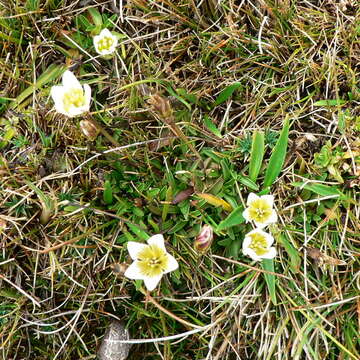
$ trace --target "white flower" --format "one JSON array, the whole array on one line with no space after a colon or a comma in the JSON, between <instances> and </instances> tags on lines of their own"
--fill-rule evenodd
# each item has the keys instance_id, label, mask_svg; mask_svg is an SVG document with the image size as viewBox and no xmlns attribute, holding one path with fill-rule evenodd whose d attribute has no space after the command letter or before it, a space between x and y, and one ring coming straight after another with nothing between
<instances>
[{"instance_id":1,"label":"white flower","mask_svg":"<svg viewBox=\"0 0 360 360\"><path fill-rule=\"evenodd\" d=\"M96 52L101 55L109 55L113 53L117 47L118 41L117 37L113 35L112 34L108 29L103 29L100 33L100 34L93 37L93 41Z\"/></svg>"},{"instance_id":2,"label":"white flower","mask_svg":"<svg viewBox=\"0 0 360 360\"><path fill-rule=\"evenodd\" d=\"M72 117L77 116L85 112L89 111L91 98L91 89L89 85L85 83L83 87L72 72L68 70L64 72L62 79L62 86L53 86L51 89L51 96L55 104L56 111L67 116Z\"/></svg>"},{"instance_id":3,"label":"white flower","mask_svg":"<svg viewBox=\"0 0 360 360\"><path fill-rule=\"evenodd\" d=\"M127 246L129 254L134 261L127 269L124 275L131 279L139 279L144 281L146 288L150 291L154 290L164 274L168 273L177 269L178 267L178 263L175 258L166 251L164 244L164 238L160 233L151 237L147 241L148 245L136 242L128 242Z\"/></svg>"},{"instance_id":4,"label":"white flower","mask_svg":"<svg viewBox=\"0 0 360 360\"><path fill-rule=\"evenodd\" d=\"M274 197L273 195L264 195L260 196L260 197L253 193L250 193L248 197L247 203L247 207L243 213L243 216L247 222L253 221L258 228L263 228L272 223L275 223L277 220L277 212L273 209Z\"/></svg>"},{"instance_id":5,"label":"white flower","mask_svg":"<svg viewBox=\"0 0 360 360\"><path fill-rule=\"evenodd\" d=\"M245 235L242 248L243 254L249 256L255 261L259 261L263 259L273 259L276 255L276 249L270 246L274 243L274 238L269 234L260 229L255 229Z\"/></svg>"}]
</instances>

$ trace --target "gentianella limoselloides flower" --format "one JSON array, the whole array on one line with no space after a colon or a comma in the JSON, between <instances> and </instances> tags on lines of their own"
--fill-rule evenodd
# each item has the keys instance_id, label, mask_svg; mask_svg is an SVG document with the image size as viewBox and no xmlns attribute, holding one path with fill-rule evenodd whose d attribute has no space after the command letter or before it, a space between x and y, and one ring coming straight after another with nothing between
<instances>
[{"instance_id":1,"label":"gentianella limoselloides flower","mask_svg":"<svg viewBox=\"0 0 360 360\"><path fill-rule=\"evenodd\" d=\"M276 255L276 249L271 246L275 240L271 235L260 229L255 229L250 232L246 234L244 239L242 248L243 254L248 256L252 258L252 259L256 261L260 261L263 259L273 259Z\"/></svg>"},{"instance_id":2,"label":"gentianella limoselloides flower","mask_svg":"<svg viewBox=\"0 0 360 360\"><path fill-rule=\"evenodd\" d=\"M149 291L154 290L164 274L168 273L177 269L178 267L178 263L174 257L166 252L163 235L158 234L151 237L147 240L147 244L129 241L127 245L128 251L130 256L134 261L125 272L125 276L131 279L143 280L146 287Z\"/></svg>"},{"instance_id":3,"label":"gentianella limoselloides flower","mask_svg":"<svg viewBox=\"0 0 360 360\"><path fill-rule=\"evenodd\" d=\"M59 113L63 114L69 117L74 117L86 112L89 111L91 98L91 87L87 84L81 85L79 81L71 71L68 70L64 72L62 79L62 85L56 86L51 87L51 96L55 104L55 110Z\"/></svg>"},{"instance_id":4,"label":"gentianella limoselloides flower","mask_svg":"<svg viewBox=\"0 0 360 360\"><path fill-rule=\"evenodd\" d=\"M103 56L110 55L114 52L118 44L118 40L117 37L112 34L108 29L104 29L99 33L100 34L93 37L93 41L95 49L97 53Z\"/></svg>"},{"instance_id":5,"label":"gentianella limoselloides flower","mask_svg":"<svg viewBox=\"0 0 360 360\"><path fill-rule=\"evenodd\" d=\"M273 209L274 199L274 195L264 195L260 196L260 197L253 193L250 193L247 200L247 207L243 213L243 216L247 222L252 221L254 222L257 228L263 228L272 223L276 223L277 219L277 212Z\"/></svg>"}]
</instances>

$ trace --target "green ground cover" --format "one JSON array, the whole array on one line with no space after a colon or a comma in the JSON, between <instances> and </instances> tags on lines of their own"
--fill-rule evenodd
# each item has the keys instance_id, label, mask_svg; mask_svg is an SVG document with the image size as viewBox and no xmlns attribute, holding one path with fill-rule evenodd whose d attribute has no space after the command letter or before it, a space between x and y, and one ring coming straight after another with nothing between
<instances>
[{"instance_id":1,"label":"green ground cover","mask_svg":"<svg viewBox=\"0 0 360 360\"><path fill-rule=\"evenodd\" d=\"M356 0L105 0L0 0L0 353L3 359L94 359L110 320L118 319L128 328L131 339L138 339L127 359L265 359L360 359L360 208L359 204L360 168L360 3ZM180 268L165 275L154 291L148 292L141 280L130 280L123 274L132 261L126 248L129 241L144 243L151 235L164 234L166 249L177 261ZM254 226L243 218L249 194L273 195L277 221L262 229L273 235L276 258L256 261L242 252L243 240ZM90 111L71 118L55 110L50 88L60 85L65 70L71 70L80 82L91 87ZM103 29L109 29L118 41L115 53L101 57L94 47L93 38ZM204 224L213 230L213 243L194 243Z\"/></svg>"}]
</instances>

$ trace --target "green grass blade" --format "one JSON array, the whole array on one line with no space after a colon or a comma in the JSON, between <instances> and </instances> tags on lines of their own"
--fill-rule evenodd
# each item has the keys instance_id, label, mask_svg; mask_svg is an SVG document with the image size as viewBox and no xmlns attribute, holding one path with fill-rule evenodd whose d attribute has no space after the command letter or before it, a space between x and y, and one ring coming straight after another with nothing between
<instances>
[{"instance_id":1,"label":"green grass blade","mask_svg":"<svg viewBox=\"0 0 360 360\"><path fill-rule=\"evenodd\" d=\"M275 275L266 273L264 273L265 280L267 285L270 297L274 305L276 305L276 292ZM263 259L261 264L263 269L263 270L275 273L274 266L274 259Z\"/></svg>"},{"instance_id":2,"label":"green grass blade","mask_svg":"<svg viewBox=\"0 0 360 360\"><path fill-rule=\"evenodd\" d=\"M263 132L255 131L253 135L252 143L250 160L249 169L249 178L255 183L259 174L263 159L264 155L264 136Z\"/></svg>"},{"instance_id":3,"label":"green grass blade","mask_svg":"<svg viewBox=\"0 0 360 360\"><path fill-rule=\"evenodd\" d=\"M274 148L270 158L268 166L266 171L265 176L263 187L265 188L270 186L276 180L280 173L282 169L284 163L287 150L289 129L289 119L286 117L284 126L280 134L280 136Z\"/></svg>"}]
</instances>

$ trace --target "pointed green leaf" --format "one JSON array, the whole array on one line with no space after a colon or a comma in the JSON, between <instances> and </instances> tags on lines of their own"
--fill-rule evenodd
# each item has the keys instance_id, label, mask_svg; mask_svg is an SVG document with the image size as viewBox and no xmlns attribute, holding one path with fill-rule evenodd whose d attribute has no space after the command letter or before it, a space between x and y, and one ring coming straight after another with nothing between
<instances>
[{"instance_id":1,"label":"pointed green leaf","mask_svg":"<svg viewBox=\"0 0 360 360\"><path fill-rule=\"evenodd\" d=\"M340 99L332 99L330 100L320 100L314 103L313 106L335 106L342 105L346 104L347 101Z\"/></svg>"},{"instance_id":2,"label":"pointed green leaf","mask_svg":"<svg viewBox=\"0 0 360 360\"><path fill-rule=\"evenodd\" d=\"M264 188L268 187L273 184L279 175L282 169L285 159L287 150L289 129L289 120L287 117L285 120L284 126L281 132L278 140L272 152L267 169L266 170L264 182L263 186Z\"/></svg>"},{"instance_id":3,"label":"pointed green leaf","mask_svg":"<svg viewBox=\"0 0 360 360\"><path fill-rule=\"evenodd\" d=\"M244 222L245 220L242 214L244 210L243 206L236 207L223 221L222 220L218 226L217 230L220 231L233 226L238 225Z\"/></svg>"},{"instance_id":4,"label":"pointed green leaf","mask_svg":"<svg viewBox=\"0 0 360 360\"><path fill-rule=\"evenodd\" d=\"M255 183L259 174L263 159L264 153L264 136L263 132L255 131L253 135L250 159L249 170L249 178Z\"/></svg>"},{"instance_id":5,"label":"pointed green leaf","mask_svg":"<svg viewBox=\"0 0 360 360\"><path fill-rule=\"evenodd\" d=\"M104 202L108 205L112 204L113 200L113 195L112 188L111 184L109 180L106 180L104 184L104 189L103 196Z\"/></svg>"},{"instance_id":6,"label":"pointed green leaf","mask_svg":"<svg viewBox=\"0 0 360 360\"><path fill-rule=\"evenodd\" d=\"M221 133L215 125L211 120L209 116L205 115L204 118L204 124L207 128L210 131L215 135L219 137L222 137Z\"/></svg>"},{"instance_id":7,"label":"pointed green leaf","mask_svg":"<svg viewBox=\"0 0 360 360\"><path fill-rule=\"evenodd\" d=\"M238 181L247 187L252 190L257 191L259 190L259 188L257 184L247 177L241 176L243 175L238 175L237 178Z\"/></svg>"},{"instance_id":8,"label":"pointed green leaf","mask_svg":"<svg viewBox=\"0 0 360 360\"><path fill-rule=\"evenodd\" d=\"M343 199L345 199L346 195L344 194L335 187L334 186L330 186L318 183L311 183L297 182L293 182L292 185L297 187L301 187L304 189L308 190L317 194L321 196L333 196L337 195Z\"/></svg>"},{"instance_id":9,"label":"pointed green leaf","mask_svg":"<svg viewBox=\"0 0 360 360\"><path fill-rule=\"evenodd\" d=\"M240 87L241 87L241 83L233 83L225 88L225 89L221 91L216 99L213 104L213 107L219 105L224 102L231 97L234 92Z\"/></svg>"},{"instance_id":10,"label":"pointed green leaf","mask_svg":"<svg viewBox=\"0 0 360 360\"><path fill-rule=\"evenodd\" d=\"M290 258L290 266L291 270L295 273L298 273L300 268L301 262L301 258L299 255L298 251L288 240L286 236L280 233L276 235L274 235L278 243L282 244Z\"/></svg>"},{"instance_id":11,"label":"pointed green leaf","mask_svg":"<svg viewBox=\"0 0 360 360\"><path fill-rule=\"evenodd\" d=\"M272 301L275 306L276 304L276 292L275 275L266 273L264 273L264 275L267 286L271 300ZM275 272L274 269L274 259L263 259L261 263L263 270L271 272Z\"/></svg>"}]
</instances>

